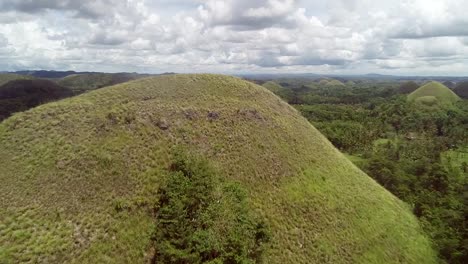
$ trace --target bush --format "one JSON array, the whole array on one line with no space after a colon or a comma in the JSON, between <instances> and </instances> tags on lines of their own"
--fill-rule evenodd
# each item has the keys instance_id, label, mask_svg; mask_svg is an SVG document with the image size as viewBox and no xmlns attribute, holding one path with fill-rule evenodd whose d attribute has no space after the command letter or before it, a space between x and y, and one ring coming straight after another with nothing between
<instances>
[{"instance_id":1,"label":"bush","mask_svg":"<svg viewBox=\"0 0 468 264\"><path fill-rule=\"evenodd\" d=\"M161 195L156 210L156 228L153 238L155 249L153 263L260 263L263 251L269 239L268 227L252 213L248 203L246 192L237 184L223 182L206 160L190 158L182 154L177 154L167 181L161 189Z\"/></svg>"}]
</instances>

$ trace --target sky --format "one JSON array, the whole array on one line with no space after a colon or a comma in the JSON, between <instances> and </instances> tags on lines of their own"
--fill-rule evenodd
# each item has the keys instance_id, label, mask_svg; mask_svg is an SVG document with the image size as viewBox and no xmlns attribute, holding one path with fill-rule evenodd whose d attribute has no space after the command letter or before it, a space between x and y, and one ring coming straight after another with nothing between
<instances>
[{"instance_id":1,"label":"sky","mask_svg":"<svg viewBox=\"0 0 468 264\"><path fill-rule=\"evenodd\" d=\"M468 0L245 0L0 0L0 71L33 70L58 70L159 73L164 72L207 72L232 74L261 73L365 74L372 73L403 75L441 75L468 76Z\"/></svg>"}]
</instances>

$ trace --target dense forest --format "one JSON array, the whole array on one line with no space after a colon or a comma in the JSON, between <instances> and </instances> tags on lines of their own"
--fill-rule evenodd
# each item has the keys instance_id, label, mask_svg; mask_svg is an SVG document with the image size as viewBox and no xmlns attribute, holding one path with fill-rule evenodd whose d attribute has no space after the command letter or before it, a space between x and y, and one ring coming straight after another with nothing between
<instances>
[{"instance_id":1,"label":"dense forest","mask_svg":"<svg viewBox=\"0 0 468 264\"><path fill-rule=\"evenodd\" d=\"M344 85L329 85L323 82L297 79L284 79L262 84L294 106L337 147L342 151L357 165L392 193L407 203L419 219L424 229L432 239L442 259L450 263L468 263L468 235L467 231L468 201L468 101L460 100L452 104L411 102L407 100L407 94L415 91L420 85L414 82L375 82L363 81L349 82ZM455 87L455 91L463 98L464 82Z\"/></svg>"}]
</instances>

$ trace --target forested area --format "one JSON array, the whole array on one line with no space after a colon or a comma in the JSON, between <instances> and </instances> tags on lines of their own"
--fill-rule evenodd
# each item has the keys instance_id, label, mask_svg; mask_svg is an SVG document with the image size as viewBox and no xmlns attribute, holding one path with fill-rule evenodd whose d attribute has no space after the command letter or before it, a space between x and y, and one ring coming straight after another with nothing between
<instances>
[{"instance_id":1,"label":"forested area","mask_svg":"<svg viewBox=\"0 0 468 264\"><path fill-rule=\"evenodd\" d=\"M279 80L274 88L271 82L264 85L294 106L341 151L347 154L352 161L392 193L407 203L419 219L424 229L432 239L442 259L450 263L468 263L467 207L468 201L468 103L465 99L449 105L445 104L428 105L416 102L408 102L405 94L417 89L414 82L399 83L395 82L374 82L366 81L333 86L311 81L297 80Z\"/></svg>"}]
</instances>

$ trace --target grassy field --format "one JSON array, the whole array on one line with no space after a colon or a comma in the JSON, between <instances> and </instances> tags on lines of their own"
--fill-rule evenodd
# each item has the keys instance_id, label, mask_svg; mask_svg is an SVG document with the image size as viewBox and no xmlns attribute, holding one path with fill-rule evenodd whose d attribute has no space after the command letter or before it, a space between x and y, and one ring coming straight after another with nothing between
<instances>
[{"instance_id":1,"label":"grassy field","mask_svg":"<svg viewBox=\"0 0 468 264\"><path fill-rule=\"evenodd\" d=\"M40 106L32 110L16 114L0 124L0 194L0 263L141 263L152 258L150 239L155 220L145 205L157 199L159 187L166 177L174 145L209 159L227 180L239 182L249 192L249 202L258 214L264 218L271 230L272 240L266 255L266 263L436 263L435 254L408 207L361 171L336 149L304 118L293 108L264 88L237 78L215 75L173 75L138 80L97 90L72 98Z\"/></svg>"},{"instance_id":2,"label":"grassy field","mask_svg":"<svg viewBox=\"0 0 468 264\"><path fill-rule=\"evenodd\" d=\"M422 86L407 96L409 101L420 101L424 104L428 104L431 105L435 104L435 100L442 103L453 103L461 99L454 93L454 92L442 84L438 82L431 82Z\"/></svg>"}]
</instances>

